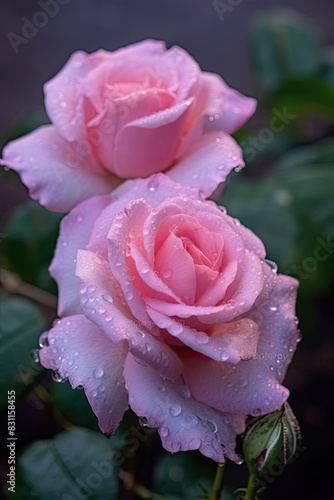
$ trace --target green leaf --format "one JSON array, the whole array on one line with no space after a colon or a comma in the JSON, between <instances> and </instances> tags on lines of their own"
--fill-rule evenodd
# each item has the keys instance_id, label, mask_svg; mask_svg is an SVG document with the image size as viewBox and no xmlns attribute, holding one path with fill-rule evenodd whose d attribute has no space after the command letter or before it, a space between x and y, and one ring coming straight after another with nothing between
<instances>
[{"instance_id":1,"label":"green leaf","mask_svg":"<svg viewBox=\"0 0 334 500\"><path fill-rule=\"evenodd\" d=\"M154 489L162 494L177 495L183 499L192 500L196 499L206 490L211 490L214 478L215 468L213 462L204 459L196 453L186 452L182 452L175 455L167 454L162 455L155 469L153 480Z\"/></svg>"},{"instance_id":2,"label":"green leaf","mask_svg":"<svg viewBox=\"0 0 334 500\"><path fill-rule=\"evenodd\" d=\"M94 430L98 430L97 418L93 412L90 406L83 390L77 389L72 389L68 382L62 383L58 383L52 382L50 393L55 408L62 414L65 419L74 424L82 427L86 427Z\"/></svg>"},{"instance_id":3,"label":"green leaf","mask_svg":"<svg viewBox=\"0 0 334 500\"><path fill-rule=\"evenodd\" d=\"M118 485L116 471L112 461L112 451L109 441L100 434L80 428L61 433L51 440L37 442L32 445L20 456L18 464L17 487L15 497L18 500L32 499L37 500L75 500L79 498L88 498L92 500L116 500L118 496Z\"/></svg>"},{"instance_id":4,"label":"green leaf","mask_svg":"<svg viewBox=\"0 0 334 500\"><path fill-rule=\"evenodd\" d=\"M10 268L20 276L22 280L30 283L36 286L52 293L56 293L56 286L54 282L48 274L48 267L52 259L59 230L59 224L63 214L54 213L49 211L42 207L36 202L29 200L14 211L4 229L6 236L3 241L3 246L4 258Z\"/></svg>"},{"instance_id":5,"label":"green leaf","mask_svg":"<svg viewBox=\"0 0 334 500\"><path fill-rule=\"evenodd\" d=\"M295 76L314 76L318 74L321 62L321 35L312 20L291 9L284 8L257 16L251 27L250 34L251 56L255 72L262 87L266 90L271 92L277 90L287 78Z\"/></svg>"},{"instance_id":6,"label":"green leaf","mask_svg":"<svg viewBox=\"0 0 334 500\"><path fill-rule=\"evenodd\" d=\"M297 115L297 119L300 121L304 115L311 113L320 115L330 119L334 119L334 87L319 78L297 78L289 79L272 95L272 102L278 110L287 109L289 113Z\"/></svg>"},{"instance_id":7,"label":"green leaf","mask_svg":"<svg viewBox=\"0 0 334 500\"><path fill-rule=\"evenodd\" d=\"M16 398L18 398L31 388L39 378L43 370L31 358L31 351L38 347L38 339L41 333L45 330L46 326L42 317L37 307L28 300L19 298L7 298L1 300L0 349L1 374L0 381L0 409L4 409L7 404L7 391L12 390L16 390Z\"/></svg>"}]
</instances>

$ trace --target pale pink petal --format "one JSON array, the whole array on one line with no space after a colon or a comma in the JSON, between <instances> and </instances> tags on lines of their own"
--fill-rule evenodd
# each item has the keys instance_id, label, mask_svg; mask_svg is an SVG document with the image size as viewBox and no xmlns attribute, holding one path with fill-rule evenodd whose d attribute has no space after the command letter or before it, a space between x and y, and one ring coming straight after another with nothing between
<instances>
[{"instance_id":1,"label":"pale pink petal","mask_svg":"<svg viewBox=\"0 0 334 500\"><path fill-rule=\"evenodd\" d=\"M91 71L102 63L110 58L110 53L101 50L92 54L88 54L82 51L78 51L73 54L59 73L44 85L45 100L45 104L48 115L62 137L69 142L84 138L84 119L83 102L81 89L82 81Z\"/></svg>"},{"instance_id":2,"label":"pale pink petal","mask_svg":"<svg viewBox=\"0 0 334 500\"><path fill-rule=\"evenodd\" d=\"M166 173L172 179L177 182L200 190L204 197L209 197L216 189L220 183L224 182L226 178L233 168L244 166L241 149L233 138L221 131L215 132L208 132L199 140L182 156L178 160Z\"/></svg>"},{"instance_id":3,"label":"pale pink petal","mask_svg":"<svg viewBox=\"0 0 334 500\"><path fill-rule=\"evenodd\" d=\"M89 245L89 249L95 251L95 247L102 247L110 230L111 222L117 213L122 210L131 202L135 202L141 198L146 200L147 205L153 208L157 208L168 198L172 198L179 195L184 196L188 199L199 200L198 190L187 186L179 184L173 181L166 175L161 173L153 175L147 179L127 180L112 192L113 203L102 212L100 216L96 221ZM167 209L170 203L166 204ZM131 209L127 206L127 210Z\"/></svg>"},{"instance_id":4,"label":"pale pink petal","mask_svg":"<svg viewBox=\"0 0 334 500\"><path fill-rule=\"evenodd\" d=\"M137 120L141 121L148 116L152 116L173 105L173 101L174 97L165 89L147 89L136 92L134 89L126 95L115 98L110 97L110 102L104 103L104 107L103 112L87 124L87 133L92 144L96 144L94 147L94 151L101 164L109 171L116 174L121 178L136 177L141 176L145 177L147 173L141 170L137 170L137 165L133 163L138 161L138 158L130 158L128 163L124 162L116 172L115 167L114 149L118 146L119 131L124 127L127 127L129 123L134 124ZM150 150L153 150L154 142L150 146ZM125 149L132 149L135 145L131 142L131 148ZM154 169L148 173L154 173ZM85 82L87 86L90 82Z\"/></svg>"},{"instance_id":5,"label":"pale pink petal","mask_svg":"<svg viewBox=\"0 0 334 500\"><path fill-rule=\"evenodd\" d=\"M111 342L105 336L97 327L82 315L67 317L57 321L56 325L49 331L47 336L48 346L43 347L39 352L40 362L44 367L57 371L62 378L68 378L73 388L80 386L84 388L88 400L99 421L99 425L103 433L109 436L115 431L128 405L128 398L123 377L124 364L127 353L127 347L125 342L116 345ZM45 335L43 335L43 342L45 345Z\"/></svg>"},{"instance_id":6,"label":"pale pink petal","mask_svg":"<svg viewBox=\"0 0 334 500\"><path fill-rule=\"evenodd\" d=\"M149 368L138 364L130 354L127 358L124 375L128 387L130 407L140 417L146 418L148 427L158 428L162 443L165 449L171 452L185 451L198 449L204 455L220 463L225 462L225 456L235 461L239 461L239 457L235 453L235 435L244 431L244 415L225 415L197 401L192 397L188 388L181 380L174 383L164 380L155 372Z\"/></svg>"},{"instance_id":7,"label":"pale pink petal","mask_svg":"<svg viewBox=\"0 0 334 500\"><path fill-rule=\"evenodd\" d=\"M204 306L170 303L157 299L147 297L146 301L151 308L168 316L175 316L181 318L189 318L194 315L202 322L206 324L219 323L227 323L232 321L246 313L251 309L264 288L264 267L269 267L265 264L262 264L258 257L250 252L245 252L244 257L244 266L239 278L236 282L236 285L229 296L229 288L226 293L226 298L221 305L208 306ZM275 281L275 273L269 272L268 289L270 291ZM219 288L219 281L216 286Z\"/></svg>"},{"instance_id":8,"label":"pale pink petal","mask_svg":"<svg viewBox=\"0 0 334 500\"><path fill-rule=\"evenodd\" d=\"M173 161L182 136L182 132L188 111L192 103L192 98L170 108L159 112L155 114L138 119L129 123L120 130L116 137L114 155L114 172L121 177L134 178L138 177L139 173L142 178L167 169Z\"/></svg>"},{"instance_id":9,"label":"pale pink petal","mask_svg":"<svg viewBox=\"0 0 334 500\"><path fill-rule=\"evenodd\" d=\"M222 130L230 134L234 132L244 125L254 113L257 105L256 100L245 96L235 90L230 88L219 75L211 73L202 73L202 81L207 93L206 113L209 117L207 129Z\"/></svg>"},{"instance_id":10,"label":"pale pink petal","mask_svg":"<svg viewBox=\"0 0 334 500\"><path fill-rule=\"evenodd\" d=\"M155 263L156 269L161 276L165 284L183 301L187 303L193 304L194 302L196 290L196 277L194 264L193 260L189 254L185 249L180 238L173 233L170 233L155 255ZM168 273L163 271L163 265L168 261Z\"/></svg>"},{"instance_id":11,"label":"pale pink petal","mask_svg":"<svg viewBox=\"0 0 334 500\"><path fill-rule=\"evenodd\" d=\"M120 180L109 174L102 175L94 170L95 165L90 158L80 156L73 145L62 139L53 126L46 125L27 135L8 144L4 150L4 159L1 163L6 165L15 170L19 173L25 185L29 188L30 196L51 210L63 212L68 211L80 202L92 196L108 193L119 184Z\"/></svg>"},{"instance_id":12,"label":"pale pink petal","mask_svg":"<svg viewBox=\"0 0 334 500\"><path fill-rule=\"evenodd\" d=\"M116 343L126 340L129 346L129 350L140 362L150 366L163 376L173 380L177 379L182 371L182 365L178 357L171 348L154 335L158 333L154 330L152 322L141 323L133 317L125 305L121 290L115 288L115 281L111 274L108 262L97 256L92 252L79 250L77 257L77 265L76 274L80 277L82 285L81 292L81 303L84 314L94 323L98 326L111 341ZM128 303L132 298L128 297Z\"/></svg>"},{"instance_id":13,"label":"pale pink petal","mask_svg":"<svg viewBox=\"0 0 334 500\"><path fill-rule=\"evenodd\" d=\"M60 231L53 260L49 268L50 273L57 283L58 287L58 315L61 316L79 313L81 310L79 292L80 279L75 275L76 261L76 256L78 249L84 249L87 244L96 219L103 209L111 203L111 197L109 195L91 198L77 205L61 222Z\"/></svg>"},{"instance_id":14,"label":"pale pink petal","mask_svg":"<svg viewBox=\"0 0 334 500\"><path fill-rule=\"evenodd\" d=\"M288 399L289 391L280 384L284 377L296 346L298 333L294 316L297 282L292 278L285 276L279 276L274 289L268 301L248 317L256 322L260 330L260 335L256 358L246 361L242 361L234 366L228 363L219 363L194 352L188 351L179 352L185 366L184 377L194 396L199 400L224 412L241 413L256 415L269 413L279 408Z\"/></svg>"},{"instance_id":15,"label":"pale pink petal","mask_svg":"<svg viewBox=\"0 0 334 500\"><path fill-rule=\"evenodd\" d=\"M203 354L208 357L217 361L228 361L234 365L243 359L250 359L256 355L259 334L258 329L255 323L246 318L233 322L219 325L215 325L208 330L207 325L203 325L203 331L191 328L182 322L176 320L156 311L147 304L147 310L153 322L161 328L165 329L180 342L189 347L193 350Z\"/></svg>"}]
</instances>

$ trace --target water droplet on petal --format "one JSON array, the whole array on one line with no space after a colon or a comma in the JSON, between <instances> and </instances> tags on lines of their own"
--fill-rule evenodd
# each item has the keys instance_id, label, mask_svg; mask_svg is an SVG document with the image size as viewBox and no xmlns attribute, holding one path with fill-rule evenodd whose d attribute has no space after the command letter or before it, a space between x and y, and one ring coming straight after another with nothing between
<instances>
[{"instance_id":1,"label":"water droplet on petal","mask_svg":"<svg viewBox=\"0 0 334 500\"><path fill-rule=\"evenodd\" d=\"M166 390L165 386L163 385L162 384L159 388L159 389L161 392L165 392Z\"/></svg>"},{"instance_id":2,"label":"water droplet on petal","mask_svg":"<svg viewBox=\"0 0 334 500\"><path fill-rule=\"evenodd\" d=\"M170 269L165 269L162 274L163 277L167 279L171 277L172 275L172 273Z\"/></svg>"},{"instance_id":3,"label":"water droplet on petal","mask_svg":"<svg viewBox=\"0 0 334 500\"><path fill-rule=\"evenodd\" d=\"M260 408L256 408L252 411L252 415L257 416L258 416L262 413Z\"/></svg>"},{"instance_id":4,"label":"water droplet on petal","mask_svg":"<svg viewBox=\"0 0 334 500\"><path fill-rule=\"evenodd\" d=\"M271 268L272 272L277 273L278 269L278 265L273 261L266 259L265 260L265 261L269 266Z\"/></svg>"},{"instance_id":5,"label":"water droplet on petal","mask_svg":"<svg viewBox=\"0 0 334 500\"><path fill-rule=\"evenodd\" d=\"M51 376L53 381L59 383L64 382L65 380L60 374L57 370L53 370Z\"/></svg>"},{"instance_id":6,"label":"water droplet on petal","mask_svg":"<svg viewBox=\"0 0 334 500\"><path fill-rule=\"evenodd\" d=\"M94 398L97 397L97 393L98 395L97 391L93 390L95 391L91 391L93 392L91 393Z\"/></svg>"},{"instance_id":7,"label":"water droplet on petal","mask_svg":"<svg viewBox=\"0 0 334 500\"><path fill-rule=\"evenodd\" d=\"M42 334L39 339L39 345L41 348L44 347L48 347L49 345L48 337L48 333L46 332Z\"/></svg>"},{"instance_id":8,"label":"water droplet on petal","mask_svg":"<svg viewBox=\"0 0 334 500\"><path fill-rule=\"evenodd\" d=\"M269 309L274 312L277 311L277 307L273 306L269 306L271 307Z\"/></svg>"},{"instance_id":9,"label":"water droplet on petal","mask_svg":"<svg viewBox=\"0 0 334 500\"><path fill-rule=\"evenodd\" d=\"M38 349L33 349L31 352L31 357L33 361L34 362L38 364L39 362L40 364L39 351Z\"/></svg>"},{"instance_id":10,"label":"water droplet on petal","mask_svg":"<svg viewBox=\"0 0 334 500\"><path fill-rule=\"evenodd\" d=\"M196 341L200 344L207 344L209 342L209 338L207 334L203 332L197 332L196 335Z\"/></svg>"},{"instance_id":11,"label":"water droplet on petal","mask_svg":"<svg viewBox=\"0 0 334 500\"><path fill-rule=\"evenodd\" d=\"M102 367L99 367L95 369L93 373L94 377L98 379L103 377L104 373L104 371Z\"/></svg>"},{"instance_id":12,"label":"water droplet on petal","mask_svg":"<svg viewBox=\"0 0 334 500\"><path fill-rule=\"evenodd\" d=\"M160 435L163 437L167 437L169 434L169 429L167 427L163 426L164 427L161 427L160 431Z\"/></svg>"},{"instance_id":13,"label":"water droplet on petal","mask_svg":"<svg viewBox=\"0 0 334 500\"><path fill-rule=\"evenodd\" d=\"M248 385L248 381L244 378L240 378L239 381L239 386L242 388L246 387Z\"/></svg>"},{"instance_id":14,"label":"water droplet on petal","mask_svg":"<svg viewBox=\"0 0 334 500\"><path fill-rule=\"evenodd\" d=\"M83 216L81 214L77 214L79 215L76 215L76 220L79 224L80 223L83 221Z\"/></svg>"},{"instance_id":15,"label":"water droplet on petal","mask_svg":"<svg viewBox=\"0 0 334 500\"><path fill-rule=\"evenodd\" d=\"M103 294L102 297L105 301L111 304L113 304L114 301L111 295L107 294Z\"/></svg>"},{"instance_id":16,"label":"water droplet on petal","mask_svg":"<svg viewBox=\"0 0 334 500\"><path fill-rule=\"evenodd\" d=\"M267 398L264 400L264 403L267 407L270 403L270 400L271 399Z\"/></svg>"},{"instance_id":17,"label":"water droplet on petal","mask_svg":"<svg viewBox=\"0 0 334 500\"><path fill-rule=\"evenodd\" d=\"M170 333L174 335L179 335L183 332L184 328L183 327L180 323L174 322L174 324L173 322L169 328Z\"/></svg>"},{"instance_id":18,"label":"water droplet on petal","mask_svg":"<svg viewBox=\"0 0 334 500\"><path fill-rule=\"evenodd\" d=\"M139 424L142 426L147 426L148 422L148 419L146 417L142 416L140 417L139 418Z\"/></svg>"},{"instance_id":19,"label":"water droplet on petal","mask_svg":"<svg viewBox=\"0 0 334 500\"><path fill-rule=\"evenodd\" d=\"M105 321L107 322L111 322L113 320L113 316L109 315L105 316Z\"/></svg>"},{"instance_id":20,"label":"water droplet on petal","mask_svg":"<svg viewBox=\"0 0 334 500\"><path fill-rule=\"evenodd\" d=\"M201 445L201 439L196 437L196 438L191 439L188 446L192 450L198 449Z\"/></svg>"},{"instance_id":21,"label":"water droplet on petal","mask_svg":"<svg viewBox=\"0 0 334 500\"><path fill-rule=\"evenodd\" d=\"M150 181L148 185L149 191L154 192L158 186L159 184L159 182L158 177L154 176L151 181Z\"/></svg>"},{"instance_id":22,"label":"water droplet on petal","mask_svg":"<svg viewBox=\"0 0 334 500\"><path fill-rule=\"evenodd\" d=\"M229 358L229 354L226 352L222 352L221 355L221 360L223 361L227 361Z\"/></svg>"},{"instance_id":23,"label":"water droplet on petal","mask_svg":"<svg viewBox=\"0 0 334 500\"><path fill-rule=\"evenodd\" d=\"M176 416L180 415L180 414L182 410L181 406L179 404L175 404L170 407L169 411L171 415L172 416L176 417Z\"/></svg>"},{"instance_id":24,"label":"water droplet on petal","mask_svg":"<svg viewBox=\"0 0 334 500\"><path fill-rule=\"evenodd\" d=\"M237 459L235 463L238 465L239 465L243 464L244 460L242 456L241 455L237 455Z\"/></svg>"}]
</instances>

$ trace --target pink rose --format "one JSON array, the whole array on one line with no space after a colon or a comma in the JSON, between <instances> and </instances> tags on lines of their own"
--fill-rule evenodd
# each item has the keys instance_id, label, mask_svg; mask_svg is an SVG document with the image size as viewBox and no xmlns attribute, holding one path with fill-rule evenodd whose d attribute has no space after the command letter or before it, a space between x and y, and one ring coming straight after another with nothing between
<instances>
[{"instance_id":1,"label":"pink rose","mask_svg":"<svg viewBox=\"0 0 334 500\"><path fill-rule=\"evenodd\" d=\"M77 51L57 75L45 85L45 103L52 125L43 126L26 136L10 143L5 149L2 163L19 172L23 181L30 188L30 195L51 210L66 211L89 197L110 192L124 179L146 177L158 172L167 172L169 176L178 182L200 188L206 196L210 195L234 167L244 166L240 149L229 135L243 125L253 113L256 105L255 100L245 97L228 87L218 75L202 72L197 64L183 49L176 47L166 50L162 42L147 40L111 53L101 50L92 54Z\"/></svg>"},{"instance_id":2,"label":"pink rose","mask_svg":"<svg viewBox=\"0 0 334 500\"><path fill-rule=\"evenodd\" d=\"M81 203L63 221L51 272L58 282L60 295L59 314L64 317L48 332L48 344L39 351L42 365L57 371L57 377L68 378L73 387L83 386L103 432L109 434L114 431L128 405L148 426L158 428L164 448L170 451L197 449L218 462L224 462L224 456L236 461L235 435L244 432L246 415L266 414L279 408L290 394L281 384L295 348L298 336L295 318L296 279L277 274L275 267L265 259L265 247L256 236L212 202L204 201L197 190L177 184L161 173L148 179L138 181L121 197L99 196Z\"/></svg>"}]
</instances>

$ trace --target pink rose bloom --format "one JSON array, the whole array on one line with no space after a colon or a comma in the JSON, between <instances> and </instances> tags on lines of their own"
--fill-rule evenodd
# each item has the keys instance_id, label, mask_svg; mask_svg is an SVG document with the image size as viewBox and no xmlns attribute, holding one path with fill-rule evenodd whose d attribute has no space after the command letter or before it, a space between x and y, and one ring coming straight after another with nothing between
<instances>
[{"instance_id":1,"label":"pink rose bloom","mask_svg":"<svg viewBox=\"0 0 334 500\"><path fill-rule=\"evenodd\" d=\"M113 433L128 406L150 426L158 429L164 447L171 452L199 449L201 453L218 462L224 462L224 456L236 461L240 460L235 452L235 436L245 431L245 416L266 414L279 408L288 399L289 391L281 385L295 348L298 335L295 317L296 279L278 274L270 261L266 261L264 245L256 236L212 202L204 200L196 189L177 184L162 173L150 178L136 181L122 197L99 196L81 203L64 218L51 271L58 283L60 296L59 315L63 316L42 340L40 359L44 367L56 370L56 376L69 379L72 387L82 386L105 434Z\"/></svg>"},{"instance_id":2,"label":"pink rose bloom","mask_svg":"<svg viewBox=\"0 0 334 500\"><path fill-rule=\"evenodd\" d=\"M224 181L231 169L244 165L240 149L230 135L247 121L256 108L256 101L229 88L218 75L203 72L189 54L177 46L167 51L163 42L147 40L113 52L99 51L89 54L80 51L73 54L62 70L44 86L46 109L52 124L41 127L24 137L10 143L4 150L2 163L17 171L29 188L31 197L53 211L68 211L78 203L92 196L109 193L125 179L146 177L158 172L165 172L175 181L201 189L206 197L211 195L218 184Z\"/></svg>"}]
</instances>

